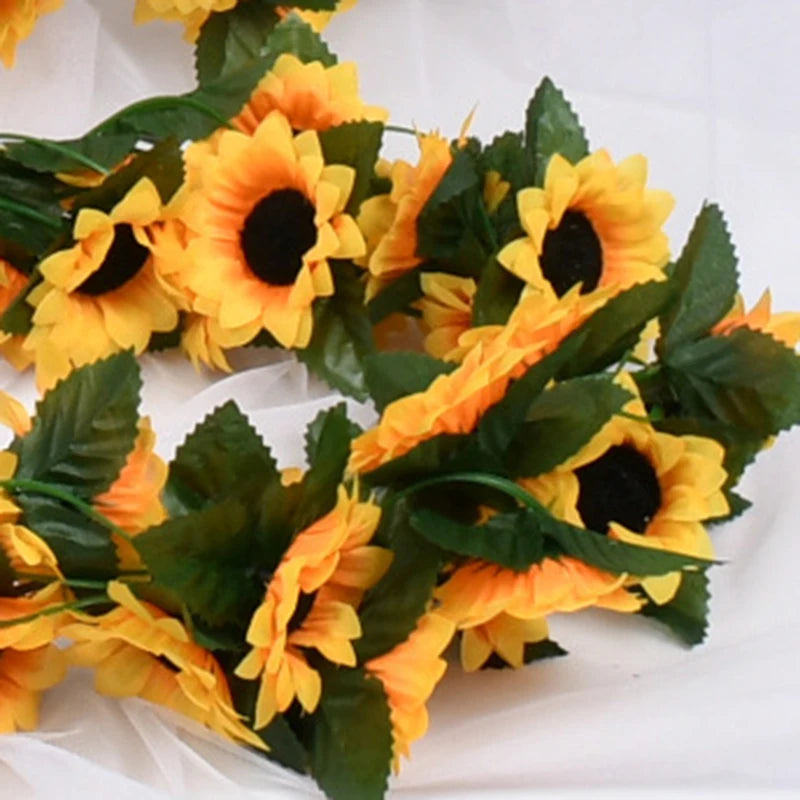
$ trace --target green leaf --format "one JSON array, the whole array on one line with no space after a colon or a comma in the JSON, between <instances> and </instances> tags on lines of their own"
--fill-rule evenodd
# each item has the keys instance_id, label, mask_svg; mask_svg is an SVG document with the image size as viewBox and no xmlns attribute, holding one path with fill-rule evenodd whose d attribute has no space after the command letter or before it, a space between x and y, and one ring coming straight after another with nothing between
<instances>
[{"instance_id":1,"label":"green leaf","mask_svg":"<svg viewBox=\"0 0 800 800\"><path fill-rule=\"evenodd\" d=\"M410 315L414 312L410 307L417 300L423 296L420 280L420 272L416 270L411 270L392 282L378 293L367 305L367 310L372 323L377 324L393 313L400 312Z\"/></svg>"},{"instance_id":2,"label":"green leaf","mask_svg":"<svg viewBox=\"0 0 800 800\"><path fill-rule=\"evenodd\" d=\"M738 286L737 259L722 212L716 205L710 204L703 207L696 219L687 243L676 265L672 279L678 287L678 299L675 305L661 317L661 339L658 345L661 355L669 354L682 344L696 340L708 332L733 306Z\"/></svg>"},{"instance_id":3,"label":"green leaf","mask_svg":"<svg viewBox=\"0 0 800 800\"><path fill-rule=\"evenodd\" d=\"M263 485L280 482L280 474L275 461L259 435L233 401L229 401L216 409L199 424L178 449L169 467L169 475L164 493L164 502L171 515L175 516L221 502L241 489L243 484L256 480Z\"/></svg>"},{"instance_id":4,"label":"green leaf","mask_svg":"<svg viewBox=\"0 0 800 800\"><path fill-rule=\"evenodd\" d=\"M40 173L76 172L86 169L85 164L66 154L64 150L73 151L108 169L118 166L122 161L134 148L139 137L134 133L128 132L104 132L72 140L41 140L7 145L7 157Z\"/></svg>"},{"instance_id":5,"label":"green leaf","mask_svg":"<svg viewBox=\"0 0 800 800\"><path fill-rule=\"evenodd\" d=\"M658 316L673 299L675 288L671 281L653 281L637 285L609 300L582 325L571 337L583 337L583 343L580 349L561 371L558 377L565 378L598 372L619 361L622 356L637 343L642 331L648 322Z\"/></svg>"},{"instance_id":6,"label":"green leaf","mask_svg":"<svg viewBox=\"0 0 800 800\"><path fill-rule=\"evenodd\" d=\"M326 67L334 66L337 62L336 56L332 54L323 39L316 33L312 27L296 15L290 15L278 25L270 36L267 45L268 50L274 62L280 54L288 53L292 54L305 63L319 61ZM316 0L318 8L331 10L330 0ZM312 9L311 5L300 3L292 3L295 7ZM284 3L277 2L272 5L284 5ZM322 6L323 1L328 4Z\"/></svg>"},{"instance_id":7,"label":"green leaf","mask_svg":"<svg viewBox=\"0 0 800 800\"><path fill-rule=\"evenodd\" d=\"M457 522L442 514L423 508L411 513L411 525L423 537L443 550L463 556L482 559L519 572L542 560L544 556L544 539L536 513L526 509L518 509L512 512L496 514L483 525L467 525Z\"/></svg>"},{"instance_id":8,"label":"green leaf","mask_svg":"<svg viewBox=\"0 0 800 800\"><path fill-rule=\"evenodd\" d=\"M298 503L299 508L298 527L302 528L330 511L336 504L338 488L343 478L349 456L351 440L361 429L348 419L345 403L341 403L334 407L321 412L309 426L306 433L306 451L310 466L306 472L300 485L301 498Z\"/></svg>"},{"instance_id":9,"label":"green leaf","mask_svg":"<svg viewBox=\"0 0 800 800\"><path fill-rule=\"evenodd\" d=\"M368 194L381 147L384 127L380 122L359 121L342 124L319 133L319 139L326 164L339 164L353 167L356 172L355 182L346 207L347 213L355 215Z\"/></svg>"},{"instance_id":10,"label":"green leaf","mask_svg":"<svg viewBox=\"0 0 800 800\"><path fill-rule=\"evenodd\" d=\"M557 152L573 164L589 154L589 145L578 118L561 91L546 76L539 85L528 107L526 117L525 145L534 167L534 182L538 187L543 185L547 167L552 156Z\"/></svg>"},{"instance_id":11,"label":"green leaf","mask_svg":"<svg viewBox=\"0 0 800 800\"><path fill-rule=\"evenodd\" d=\"M660 606L651 602L642 608L641 613L656 620L667 626L675 635L687 645L692 646L700 643L704 640L707 630L707 619L709 598L708 579L705 571L683 573L680 586L675 596L669 603Z\"/></svg>"},{"instance_id":12,"label":"green leaf","mask_svg":"<svg viewBox=\"0 0 800 800\"><path fill-rule=\"evenodd\" d=\"M90 500L108 489L117 477L134 445L137 434L139 396L141 381L138 365L132 353L126 352L75 370L42 398L37 405L32 429L26 436L14 438L10 449L20 457L15 478L37 480L70 492L83 500Z\"/></svg>"},{"instance_id":13,"label":"green leaf","mask_svg":"<svg viewBox=\"0 0 800 800\"><path fill-rule=\"evenodd\" d=\"M51 547L63 572L73 578L99 578L108 579L116 576L118 571L116 549L109 530L78 511L52 498L40 495L21 493L14 498L24 513L19 523L33 530Z\"/></svg>"},{"instance_id":14,"label":"green leaf","mask_svg":"<svg viewBox=\"0 0 800 800\"><path fill-rule=\"evenodd\" d=\"M745 328L740 328L725 336L710 337L680 347L669 354L666 363L668 377L686 416L709 417L753 435L765 438L800 422L800 360L794 351L766 334Z\"/></svg>"},{"instance_id":15,"label":"green leaf","mask_svg":"<svg viewBox=\"0 0 800 800\"><path fill-rule=\"evenodd\" d=\"M408 506L404 501L383 502L383 518L375 541L391 547L394 557L390 568L378 584L367 592L359 610L363 636L353 643L360 663L384 654L407 639L430 604L442 563L440 550L416 536L410 524Z\"/></svg>"},{"instance_id":16,"label":"green leaf","mask_svg":"<svg viewBox=\"0 0 800 800\"><path fill-rule=\"evenodd\" d=\"M492 256L488 260L479 281L473 304L473 322L474 326L505 324L519 300L524 284L521 280L507 270Z\"/></svg>"},{"instance_id":17,"label":"green leaf","mask_svg":"<svg viewBox=\"0 0 800 800\"><path fill-rule=\"evenodd\" d=\"M34 310L33 306L27 303L27 297L34 288L42 282L43 278L35 267L28 283L7 308L0 318L0 327L4 332L20 335L27 334L32 327Z\"/></svg>"},{"instance_id":18,"label":"green leaf","mask_svg":"<svg viewBox=\"0 0 800 800\"><path fill-rule=\"evenodd\" d=\"M290 7L297 9L315 11L320 11L335 10L338 4L339 0L293 0ZM285 5L285 0L262 0L265 4L273 6L280 6Z\"/></svg>"},{"instance_id":19,"label":"green leaf","mask_svg":"<svg viewBox=\"0 0 800 800\"><path fill-rule=\"evenodd\" d=\"M531 166L531 162L521 133L508 131L500 135L496 136L490 144L486 146L481 154L481 165L485 171L496 171L503 179L511 184L510 196L514 196L519 190L533 184L534 175Z\"/></svg>"},{"instance_id":20,"label":"green leaf","mask_svg":"<svg viewBox=\"0 0 800 800\"><path fill-rule=\"evenodd\" d=\"M202 86L244 66L249 61L258 57L279 19L273 7L256 3L240 3L229 11L212 14L202 27L195 50L195 65L198 84Z\"/></svg>"},{"instance_id":21,"label":"green leaf","mask_svg":"<svg viewBox=\"0 0 800 800\"><path fill-rule=\"evenodd\" d=\"M167 521L135 537L134 544L155 582L177 593L191 613L198 616L213 627L232 623L245 628L263 595L264 581L260 573L262 566L259 539L249 522L247 510L238 502L228 500Z\"/></svg>"},{"instance_id":22,"label":"green leaf","mask_svg":"<svg viewBox=\"0 0 800 800\"><path fill-rule=\"evenodd\" d=\"M488 219L483 205L482 186L474 158L464 151L459 149L454 156L451 164L420 214L417 225L418 242L417 255L427 258L459 261L462 251L469 249L471 258L475 258L477 249L479 264L484 265L489 250L495 250L492 246L484 244L484 238L487 234Z\"/></svg>"},{"instance_id":23,"label":"green leaf","mask_svg":"<svg viewBox=\"0 0 800 800\"><path fill-rule=\"evenodd\" d=\"M386 789L392 755L392 733L386 696L379 681L366 675L362 669L337 668L326 664L320 668L323 684L322 696L318 710L311 719L312 728L311 745L311 773L330 800L382 800Z\"/></svg>"},{"instance_id":24,"label":"green leaf","mask_svg":"<svg viewBox=\"0 0 800 800\"><path fill-rule=\"evenodd\" d=\"M163 203L167 203L183 182L183 160L178 140L170 137L148 151L138 154L128 165L107 177L100 186L82 193L76 198L74 206L76 213L80 208L88 207L102 210L108 212L123 199L136 183L143 178L148 178L154 183Z\"/></svg>"},{"instance_id":25,"label":"green leaf","mask_svg":"<svg viewBox=\"0 0 800 800\"><path fill-rule=\"evenodd\" d=\"M266 757L301 774L307 774L309 767L309 755L306 749L292 728L286 717L282 715L276 715L267 727L256 732L270 749ZM245 681L233 675L228 677L235 709L252 723L255 717L255 707L261 684L257 681Z\"/></svg>"},{"instance_id":26,"label":"green leaf","mask_svg":"<svg viewBox=\"0 0 800 800\"><path fill-rule=\"evenodd\" d=\"M532 477L548 472L579 451L600 429L632 397L629 393L614 383L612 376L597 375L571 380L559 384L542 394L534 403L511 449L510 456L512 473L519 476Z\"/></svg>"},{"instance_id":27,"label":"green leaf","mask_svg":"<svg viewBox=\"0 0 800 800\"><path fill-rule=\"evenodd\" d=\"M455 368L454 364L442 361L425 354L413 352L383 352L372 355L365 361L365 376L370 395L378 411L382 413L386 406L399 398L425 390L438 376L451 373Z\"/></svg>"},{"instance_id":28,"label":"green leaf","mask_svg":"<svg viewBox=\"0 0 800 800\"><path fill-rule=\"evenodd\" d=\"M314 325L311 340L307 348L295 351L299 359L334 388L361 401L366 400L369 395L364 374L366 358L374 353L375 348L372 336L372 329L364 303L364 289L354 269L342 262L333 269L335 287L334 296L316 301L314 308Z\"/></svg>"}]
</instances>

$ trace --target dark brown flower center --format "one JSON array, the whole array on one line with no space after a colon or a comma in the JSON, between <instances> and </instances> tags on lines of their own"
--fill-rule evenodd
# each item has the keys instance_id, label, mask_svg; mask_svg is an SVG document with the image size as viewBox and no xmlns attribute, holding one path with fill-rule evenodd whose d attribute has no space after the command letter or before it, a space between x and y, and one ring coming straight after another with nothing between
<instances>
[{"instance_id":1,"label":"dark brown flower center","mask_svg":"<svg viewBox=\"0 0 800 800\"><path fill-rule=\"evenodd\" d=\"M254 207L247 218L240 235L241 247L248 265L253 274L265 282L273 285L286 286L293 284L302 266L303 255L316 243L317 229L314 221L315 208L305 195L295 189L282 189L273 192L260 200Z\"/></svg>"},{"instance_id":2,"label":"dark brown flower center","mask_svg":"<svg viewBox=\"0 0 800 800\"><path fill-rule=\"evenodd\" d=\"M100 267L77 287L77 291L87 296L99 296L120 288L137 275L149 257L150 251L136 240L131 225L124 223L114 225L114 239Z\"/></svg>"},{"instance_id":3,"label":"dark brown flower center","mask_svg":"<svg viewBox=\"0 0 800 800\"><path fill-rule=\"evenodd\" d=\"M578 510L586 528L599 533L607 533L609 522L614 521L637 533L644 533L650 521L661 506L661 491L657 476L649 460L631 445L618 445L610 448L598 459L576 470L579 486Z\"/></svg>"},{"instance_id":4,"label":"dark brown flower center","mask_svg":"<svg viewBox=\"0 0 800 800\"><path fill-rule=\"evenodd\" d=\"M564 214L558 227L547 232L544 239L540 263L543 275L551 284L557 296L561 297L577 283L582 282L581 294L587 293L597 288L602 272L602 249L600 241L589 219L581 212L568 210Z\"/></svg>"}]
</instances>

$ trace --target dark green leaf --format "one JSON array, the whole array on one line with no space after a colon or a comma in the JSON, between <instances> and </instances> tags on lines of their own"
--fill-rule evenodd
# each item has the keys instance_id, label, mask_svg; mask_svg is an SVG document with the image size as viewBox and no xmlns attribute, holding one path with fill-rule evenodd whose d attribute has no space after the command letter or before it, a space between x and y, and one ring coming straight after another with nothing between
<instances>
[{"instance_id":1,"label":"dark green leaf","mask_svg":"<svg viewBox=\"0 0 800 800\"><path fill-rule=\"evenodd\" d=\"M588 319L572 336L583 336L583 344L579 351L562 369L559 377L564 378L598 372L615 363L630 349L635 346L647 322L658 316L673 299L675 288L671 281L654 281L637 285L611 299Z\"/></svg>"},{"instance_id":2,"label":"dark green leaf","mask_svg":"<svg viewBox=\"0 0 800 800\"><path fill-rule=\"evenodd\" d=\"M508 131L495 137L491 143L485 147L481 155L481 164L485 171L493 170L500 174L501 178L511 184L510 194L512 198L520 189L533 185L534 176L530 159L521 133Z\"/></svg>"},{"instance_id":3,"label":"dark green leaf","mask_svg":"<svg viewBox=\"0 0 800 800\"><path fill-rule=\"evenodd\" d=\"M118 573L116 549L108 529L89 519L82 513L49 497L31 494L20 494L15 499L23 511L22 524L33 530L51 547L63 572L73 578L111 578Z\"/></svg>"},{"instance_id":4,"label":"dark green leaf","mask_svg":"<svg viewBox=\"0 0 800 800\"><path fill-rule=\"evenodd\" d=\"M236 624L245 628L262 597L264 582L260 574L259 543L244 507L236 501L227 501L170 520L148 530L136 537L134 544L155 582L177 593L191 612L213 626Z\"/></svg>"},{"instance_id":5,"label":"dark green leaf","mask_svg":"<svg viewBox=\"0 0 800 800\"><path fill-rule=\"evenodd\" d=\"M686 415L712 418L754 436L769 437L800 422L800 360L794 351L766 334L740 327L727 336L711 337L681 346L667 357L668 377Z\"/></svg>"},{"instance_id":6,"label":"dark green leaf","mask_svg":"<svg viewBox=\"0 0 800 800\"><path fill-rule=\"evenodd\" d=\"M455 521L444 515L422 508L411 513L411 524L420 535L443 550L463 556L483 559L513 570L523 570L542 559L544 555L544 541L537 514L526 509L521 509L508 513L497 514L482 525L466 525Z\"/></svg>"},{"instance_id":7,"label":"dark green leaf","mask_svg":"<svg viewBox=\"0 0 800 800\"><path fill-rule=\"evenodd\" d=\"M379 681L366 675L363 670L337 668L326 664L321 669L323 689L319 708L312 718L311 757L311 773L330 800L382 800L387 784L392 754L392 733L386 696Z\"/></svg>"},{"instance_id":8,"label":"dark green leaf","mask_svg":"<svg viewBox=\"0 0 800 800\"><path fill-rule=\"evenodd\" d=\"M417 225L418 242L417 253L419 257L460 261L463 250L469 250L471 257L475 258L475 251L482 254L479 261L482 267L488 255L483 251L495 249L484 240L488 233L488 219L483 203L481 182L474 159L465 151L459 150L454 156L451 164L420 214Z\"/></svg>"},{"instance_id":9,"label":"dark green leaf","mask_svg":"<svg viewBox=\"0 0 800 800\"><path fill-rule=\"evenodd\" d=\"M391 402L408 395L423 391L439 376L450 373L455 368L454 364L442 361L426 354L411 352L383 352L370 356L365 363L365 376L370 395L378 411L382 412Z\"/></svg>"},{"instance_id":10,"label":"dark green leaf","mask_svg":"<svg viewBox=\"0 0 800 800\"><path fill-rule=\"evenodd\" d=\"M279 18L273 7L256 3L240 3L229 11L212 14L202 27L195 51L195 64L198 83L202 86L244 66L251 60L259 56Z\"/></svg>"},{"instance_id":11,"label":"dark green leaf","mask_svg":"<svg viewBox=\"0 0 800 800\"><path fill-rule=\"evenodd\" d=\"M393 503L383 502L383 518L376 539L393 550L394 556L391 566L381 581L366 594L359 611L363 635L354 644L360 663L383 654L407 639L430 604L442 562L440 551L415 535L410 525L407 506L403 501Z\"/></svg>"},{"instance_id":12,"label":"dark green leaf","mask_svg":"<svg viewBox=\"0 0 800 800\"><path fill-rule=\"evenodd\" d=\"M379 122L360 121L347 123L334 127L320 133L319 138L326 164L340 164L353 167L356 172L355 182L345 210L350 214L356 215L368 193L381 146L384 128L383 124Z\"/></svg>"},{"instance_id":13,"label":"dark green leaf","mask_svg":"<svg viewBox=\"0 0 800 800\"><path fill-rule=\"evenodd\" d=\"M228 401L205 418L183 442L170 465L169 475L164 494L164 502L171 515L177 516L224 500L237 492L245 482L258 481L263 485L280 482L280 474L275 461L259 435L233 401Z\"/></svg>"},{"instance_id":14,"label":"dark green leaf","mask_svg":"<svg viewBox=\"0 0 800 800\"><path fill-rule=\"evenodd\" d=\"M317 11L335 10L339 0L293 0L290 6L294 9ZM285 0L262 0L265 4L273 6L285 6Z\"/></svg>"},{"instance_id":15,"label":"dark green leaf","mask_svg":"<svg viewBox=\"0 0 800 800\"><path fill-rule=\"evenodd\" d=\"M345 403L341 403L336 406L320 413L310 425L306 434L306 451L310 466L303 478L300 489L302 498L299 502L298 527L302 528L330 511L336 503L338 488L342 480L350 453L350 446L352 439L361 430L348 419Z\"/></svg>"},{"instance_id":16,"label":"dark green leaf","mask_svg":"<svg viewBox=\"0 0 800 800\"><path fill-rule=\"evenodd\" d=\"M505 324L519 300L524 283L499 264L493 255L487 262L480 278L473 306L473 322L474 326Z\"/></svg>"},{"instance_id":17,"label":"dark green leaf","mask_svg":"<svg viewBox=\"0 0 800 800\"><path fill-rule=\"evenodd\" d=\"M37 268L34 270L28 283L0 317L0 327L4 332L20 335L26 334L31 330L34 311L34 307L27 302L27 297L34 288L41 283L43 279Z\"/></svg>"},{"instance_id":18,"label":"dark green leaf","mask_svg":"<svg viewBox=\"0 0 800 800\"><path fill-rule=\"evenodd\" d=\"M74 371L39 401L32 429L26 436L16 438L10 447L20 458L15 478L43 481L88 501L107 490L117 477L134 445L137 434L139 396L141 381L138 363L129 351Z\"/></svg>"},{"instance_id":19,"label":"dark green leaf","mask_svg":"<svg viewBox=\"0 0 800 800\"><path fill-rule=\"evenodd\" d=\"M65 153L64 149L72 151L93 161L106 169L113 169L132 151L139 137L134 133L128 132L110 132L100 133L73 140L41 140L8 145L7 150L8 157L17 162L41 173L78 172L85 170L87 165Z\"/></svg>"},{"instance_id":20,"label":"dark green leaf","mask_svg":"<svg viewBox=\"0 0 800 800\"><path fill-rule=\"evenodd\" d=\"M724 218L720 209L714 204L704 206L696 219L687 243L676 265L672 279L678 287L678 299L672 308L661 317L661 338L658 351L666 355L682 344L693 341L707 333L732 307L738 288L737 259Z\"/></svg>"},{"instance_id":21,"label":"dark green leaf","mask_svg":"<svg viewBox=\"0 0 800 800\"><path fill-rule=\"evenodd\" d=\"M707 627L708 604L710 597L708 586L708 579L705 571L683 573L681 583L675 596L669 603L659 606L652 602L643 607L641 613L658 621L667 626L684 643L691 646L701 643L705 638Z\"/></svg>"},{"instance_id":22,"label":"dark green leaf","mask_svg":"<svg viewBox=\"0 0 800 800\"><path fill-rule=\"evenodd\" d=\"M527 109L525 139L525 145L534 166L534 183L539 186L543 185L547 167L552 156L558 153L574 164L589 154L589 145L577 116L561 91L546 76L539 85Z\"/></svg>"},{"instance_id":23,"label":"dark green leaf","mask_svg":"<svg viewBox=\"0 0 800 800\"><path fill-rule=\"evenodd\" d=\"M613 382L612 377L600 375L574 379L557 385L544 393L535 401L524 424L514 442L510 455L513 473L520 476L533 477L549 471L565 461L580 450L600 429L632 396Z\"/></svg>"},{"instance_id":24,"label":"dark green leaf","mask_svg":"<svg viewBox=\"0 0 800 800\"><path fill-rule=\"evenodd\" d=\"M373 324L377 324L394 312L399 312L409 314L411 305L423 296L420 281L420 273L416 269L406 273L383 289L368 303L367 308L370 320Z\"/></svg>"},{"instance_id":25,"label":"dark green leaf","mask_svg":"<svg viewBox=\"0 0 800 800\"><path fill-rule=\"evenodd\" d=\"M364 360L375 351L371 326L363 300L364 290L356 272L346 264L340 264L334 271L335 292L333 296L316 301L314 309L314 326L311 340L307 348L296 351L298 358L308 365L310 369L339 391L363 401L369 397L364 374Z\"/></svg>"}]
</instances>

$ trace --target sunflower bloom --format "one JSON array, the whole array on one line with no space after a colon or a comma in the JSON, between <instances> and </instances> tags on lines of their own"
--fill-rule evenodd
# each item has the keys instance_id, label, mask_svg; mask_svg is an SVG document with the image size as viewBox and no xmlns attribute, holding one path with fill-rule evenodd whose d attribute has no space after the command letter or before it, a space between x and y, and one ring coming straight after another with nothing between
<instances>
[{"instance_id":1,"label":"sunflower bloom","mask_svg":"<svg viewBox=\"0 0 800 800\"><path fill-rule=\"evenodd\" d=\"M744 301L742 295L737 295L733 308L710 332L715 335L726 335L741 327L745 327L768 334L790 348L794 348L800 340L800 313L788 312L773 314L771 310L771 292L767 289L762 295L758 302L749 312L745 312Z\"/></svg>"},{"instance_id":2,"label":"sunflower bloom","mask_svg":"<svg viewBox=\"0 0 800 800\"><path fill-rule=\"evenodd\" d=\"M245 724L234 709L224 672L212 654L192 641L183 624L154 606L135 597L128 585L113 581L108 584L108 595L118 606L98 617L73 613L74 622L62 626L61 633L74 641L67 654L73 664L95 668L95 686L99 693L114 697L137 696L184 714L230 740L263 748L263 743Z\"/></svg>"},{"instance_id":3,"label":"sunflower bloom","mask_svg":"<svg viewBox=\"0 0 800 800\"><path fill-rule=\"evenodd\" d=\"M635 396L624 408L627 413L642 420L614 416L583 449L549 474L519 482L559 517L577 526L588 528L595 535L606 535L624 542L709 559L713 558L713 547L703 522L727 514L730 509L722 489L728 475L723 467L724 449L717 441L697 436L677 436L656 431L646 419L646 411L630 376L622 374L620 384ZM654 603L663 604L672 599L680 584L681 572L641 578L641 584Z\"/></svg>"},{"instance_id":4,"label":"sunflower bloom","mask_svg":"<svg viewBox=\"0 0 800 800\"><path fill-rule=\"evenodd\" d=\"M60 616L52 613L18 625L0 628L0 734L21 730L33 730L37 724L41 692L59 683L65 673L65 662L62 652L52 644L58 634ZM41 590L31 597L0 598L0 620L6 621L35 614L62 602L64 598L61 586L54 583Z\"/></svg>"},{"instance_id":5,"label":"sunflower bloom","mask_svg":"<svg viewBox=\"0 0 800 800\"><path fill-rule=\"evenodd\" d=\"M4 313L27 285L29 278L7 261L0 257L0 314ZM32 362L31 355L23 349L24 336L11 334L0 330L0 353L12 366L21 371L28 367Z\"/></svg>"},{"instance_id":6,"label":"sunflower bloom","mask_svg":"<svg viewBox=\"0 0 800 800\"><path fill-rule=\"evenodd\" d=\"M495 651L512 667L522 667L525 644L539 641L547 637L546 614L574 612L594 605L627 612L637 611L642 603L623 589L627 576L606 573L569 556L550 557L519 572L480 560L473 560L458 568L435 593L440 605L437 612L451 619L463 633L461 645L462 666L469 671L479 669Z\"/></svg>"},{"instance_id":7,"label":"sunflower bloom","mask_svg":"<svg viewBox=\"0 0 800 800\"><path fill-rule=\"evenodd\" d=\"M63 4L63 0L4 0L0 5L0 60L8 69L13 68L16 56L16 49L19 43L30 36L39 18L43 15L59 9Z\"/></svg>"},{"instance_id":8,"label":"sunflower bloom","mask_svg":"<svg viewBox=\"0 0 800 800\"><path fill-rule=\"evenodd\" d=\"M318 32L322 32L336 14L345 12L354 8L359 0L339 0L336 9L331 11L321 11L317 12L305 10L294 9L290 6L283 7L278 9L278 14L285 15L292 12L296 14Z\"/></svg>"},{"instance_id":9,"label":"sunflower bloom","mask_svg":"<svg viewBox=\"0 0 800 800\"><path fill-rule=\"evenodd\" d=\"M438 186L452 161L449 142L442 137L432 134L418 136L421 157L415 166L399 159L388 169L393 188L390 193L375 196L362 203L358 218L358 223L368 243L368 256L359 262L369 270L368 299L373 296L384 286L420 264L422 260L417 254L417 220L424 207Z\"/></svg>"},{"instance_id":10,"label":"sunflower bloom","mask_svg":"<svg viewBox=\"0 0 800 800\"><path fill-rule=\"evenodd\" d=\"M134 21L138 24L149 22L155 19L184 22L186 28L184 36L188 42L195 42L203 25L212 13L226 11L234 8L239 0L136 0L136 5L134 13Z\"/></svg>"},{"instance_id":11,"label":"sunflower bloom","mask_svg":"<svg viewBox=\"0 0 800 800\"><path fill-rule=\"evenodd\" d=\"M365 120L383 122L389 117L386 109L365 105L359 95L357 67L350 61L326 67L319 61L305 63L292 54L282 54L258 85L242 110L232 121L233 125L244 133L253 134L260 122L273 111L279 111L286 117L294 131L308 130L323 131L346 122Z\"/></svg>"},{"instance_id":12,"label":"sunflower bloom","mask_svg":"<svg viewBox=\"0 0 800 800\"><path fill-rule=\"evenodd\" d=\"M544 188L525 188L517 194L518 215L526 236L507 244L498 255L498 261L516 276L552 297L561 296L577 284L587 294L599 287L618 293L638 283L664 279L663 268L669 260L669 243L661 228L675 204L672 196L666 192L646 189L647 163L643 156L633 156L616 165L604 149L586 157L574 166L557 153L548 164Z\"/></svg>"},{"instance_id":13,"label":"sunflower bloom","mask_svg":"<svg viewBox=\"0 0 800 800\"><path fill-rule=\"evenodd\" d=\"M298 534L275 571L267 587L264 600L253 616L246 637L252 648L236 669L237 676L249 680L260 679L254 726L257 730L268 725L276 713L284 712L296 698L305 711L311 713L318 705L322 689L320 676L307 662L304 650L315 650L335 665L356 666L356 656L351 642L362 635L356 610L363 594L382 577L391 560L390 551L369 544L380 520L380 507L372 502L360 502L355 491L351 496L340 486L337 503L333 510Z\"/></svg>"},{"instance_id":14,"label":"sunflower bloom","mask_svg":"<svg viewBox=\"0 0 800 800\"><path fill-rule=\"evenodd\" d=\"M381 681L389 704L393 738L393 756L395 773L399 771L400 756L410 756L410 744L423 736L427 731L429 720L426 704L447 669L447 663L441 655L453 638L455 627L451 621L437 612L429 612L423 616L407 639L385 654L368 661L365 666L366 670Z\"/></svg>"},{"instance_id":15,"label":"sunflower bloom","mask_svg":"<svg viewBox=\"0 0 800 800\"><path fill-rule=\"evenodd\" d=\"M76 245L48 256L40 265L43 281L29 294L28 301L34 306L33 325L23 346L35 355L39 390L50 388L73 369L131 347L138 354L145 350L153 333L173 330L178 322L176 303L155 271L146 228L158 219L162 211L161 200L155 187L149 179L143 177L108 214L95 209L81 209L77 216L73 234Z\"/></svg>"},{"instance_id":16,"label":"sunflower bloom","mask_svg":"<svg viewBox=\"0 0 800 800\"><path fill-rule=\"evenodd\" d=\"M364 241L352 217L343 213L354 184L355 170L343 165L325 165L316 132L310 130L294 137L289 122L279 112L271 112L250 137L238 131L225 131L212 141L192 146L186 154L188 178L192 195L187 221L193 235L188 247L192 271L180 278L194 294L193 311L213 320L216 326L206 328L207 336L219 336L219 345L236 346L249 342L264 329L284 347L304 348L312 337L312 305L316 298L332 295L334 286L328 258L355 258L365 253Z\"/></svg>"},{"instance_id":17,"label":"sunflower bloom","mask_svg":"<svg viewBox=\"0 0 800 800\"><path fill-rule=\"evenodd\" d=\"M355 473L368 472L408 452L422 442L441 434L470 433L484 413L503 398L511 381L521 376L531 366L556 349L564 338L584 321L606 298L600 293L589 299L574 290L554 304L536 292L525 293L505 326L494 326L475 329L462 336L462 340L474 336L475 342L460 365L451 373L437 377L425 391L400 398L387 406L377 426L354 439L349 467Z\"/></svg>"},{"instance_id":18,"label":"sunflower bloom","mask_svg":"<svg viewBox=\"0 0 800 800\"><path fill-rule=\"evenodd\" d=\"M424 341L425 350L435 358L458 361L463 355L459 347L459 337L472 327L472 306L477 287L476 282L472 279L444 273L425 273L419 278L424 297L418 303L424 323L429 332Z\"/></svg>"}]
</instances>

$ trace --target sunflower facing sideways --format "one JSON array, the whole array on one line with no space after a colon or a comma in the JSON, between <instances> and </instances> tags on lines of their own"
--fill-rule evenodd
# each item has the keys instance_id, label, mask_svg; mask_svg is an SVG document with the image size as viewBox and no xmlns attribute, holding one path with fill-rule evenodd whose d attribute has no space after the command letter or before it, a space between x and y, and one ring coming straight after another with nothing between
<instances>
[{"instance_id":1,"label":"sunflower facing sideways","mask_svg":"<svg viewBox=\"0 0 800 800\"><path fill-rule=\"evenodd\" d=\"M655 548L705 559L713 559L713 545L702 522L727 515L729 507L722 489L728 475L723 467L724 449L717 441L699 436L676 436L655 430L647 419L646 411L631 377L622 372L618 383L634 396L625 406L626 416L616 415L574 456L551 472L535 478L524 479L519 482L557 516L575 525L589 529L586 535L606 535L629 544ZM641 577L641 587L657 605L670 601L680 586L681 572L656 577Z\"/></svg>"},{"instance_id":2,"label":"sunflower facing sideways","mask_svg":"<svg viewBox=\"0 0 800 800\"><path fill-rule=\"evenodd\" d=\"M191 233L187 251L189 272L176 278L194 294L193 311L216 323L207 333L222 340L222 346L230 347L248 344L260 331L266 331L286 348L305 348L309 342L313 326L312 308L314 299L331 295L335 289L328 259L356 258L365 252L364 241L352 217L343 213L354 184L355 171L349 166L325 164L317 134L310 130L294 136L288 119L278 112L271 112L250 135L230 130L189 148L186 154L188 187L191 193L186 220Z\"/></svg>"},{"instance_id":3,"label":"sunflower facing sideways","mask_svg":"<svg viewBox=\"0 0 800 800\"><path fill-rule=\"evenodd\" d=\"M668 241L661 228L674 206L673 196L663 191L646 189L647 163L643 156L633 156L616 165L604 149L584 158L574 166L557 153L548 163L543 188L526 188L517 193L518 216L526 235L507 244L498 255L498 262L528 284L552 296L561 296L578 283L584 294L599 288L610 288L615 294L636 284L664 278L663 270L669 259Z\"/></svg>"},{"instance_id":4,"label":"sunflower facing sideways","mask_svg":"<svg viewBox=\"0 0 800 800\"><path fill-rule=\"evenodd\" d=\"M267 726L276 713L283 712L297 699L306 712L312 713L319 703L322 689L320 674L309 665L305 652L315 650L333 664L355 667L356 655L351 642L361 636L361 626L356 610L364 592L378 582L389 566L392 552L369 544L380 520L381 508L371 501L359 501L357 488L351 494L341 486L335 508L298 534L269 581L263 602L254 613L247 634L250 651L235 670L238 677L248 680L261 680L253 725L257 730Z\"/></svg>"},{"instance_id":5,"label":"sunflower facing sideways","mask_svg":"<svg viewBox=\"0 0 800 800\"><path fill-rule=\"evenodd\" d=\"M158 192L150 179L142 178L109 213L89 208L80 209L76 218L73 233L75 244L44 259L38 267L44 280L31 291L27 299L34 306L33 325L24 342L24 348L35 355L39 390L51 387L73 369L129 348L139 354L145 350L153 333L173 330L178 322L177 306L172 293L155 270L146 229L159 218L163 208Z\"/></svg>"}]
</instances>

